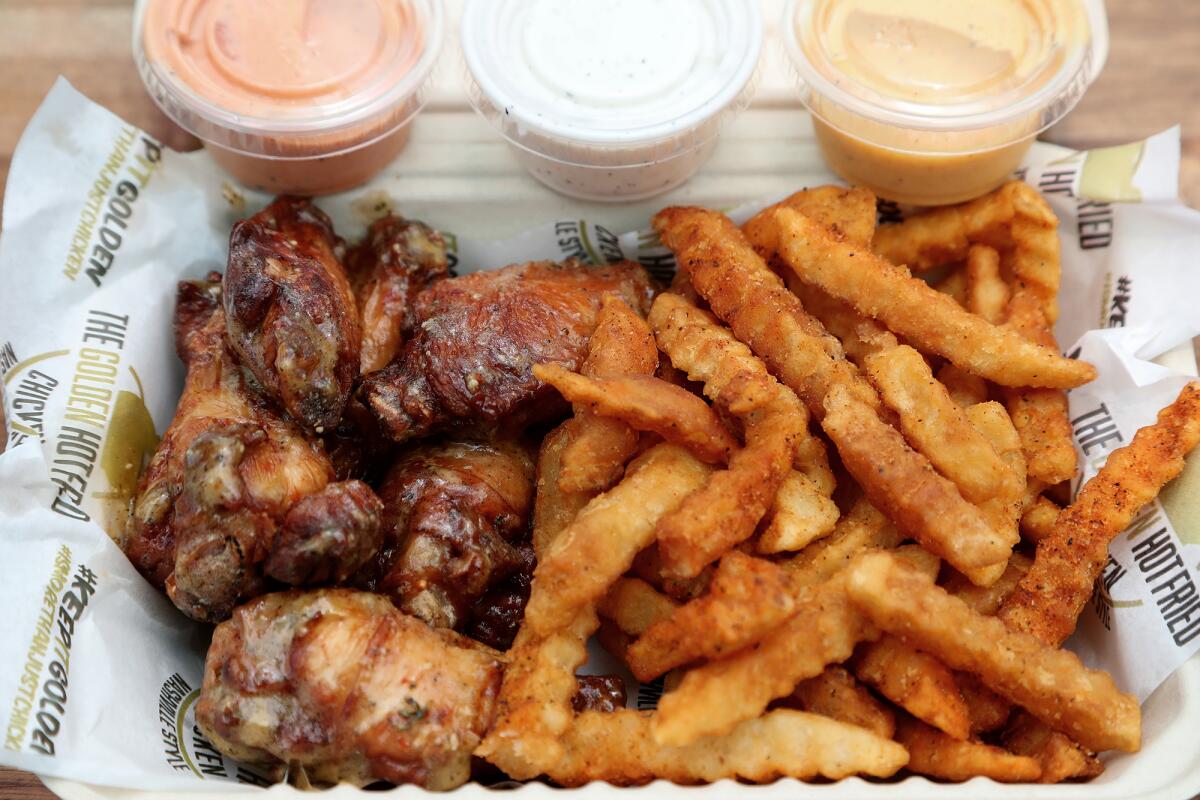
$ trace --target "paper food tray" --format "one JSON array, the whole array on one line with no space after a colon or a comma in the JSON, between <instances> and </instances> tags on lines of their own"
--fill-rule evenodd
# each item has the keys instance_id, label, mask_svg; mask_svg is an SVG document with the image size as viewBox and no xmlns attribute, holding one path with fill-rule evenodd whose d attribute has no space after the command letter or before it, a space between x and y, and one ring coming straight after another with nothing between
<instances>
[{"instance_id":1,"label":"paper food tray","mask_svg":"<svg viewBox=\"0 0 1200 800\"><path fill-rule=\"evenodd\" d=\"M618 231L642 228L653 211L675 202L727 208L730 203L783 195L831 179L822 163L806 114L798 109L793 83L773 32L782 2L763 2L768 35L755 103L728 129L711 161L689 183L663 196L628 204L585 203L556 195L533 180L511 156L505 144L466 104L453 35L448 40L433 101L416 122L407 151L377 182L403 188L390 198L408 216L435 222L448 219L478 238L504 238L541 223L569 218L587 219ZM1160 800L1191 798L1200 791L1200 659L1194 658L1174 674L1144 703L1144 743L1141 753L1105 756L1106 772L1088 784L1006 786L981 778L962 784L938 784L915 776L899 782L876 782L853 778L834 783L804 784L788 779L764 786L745 786L727 780L707 787L683 787L660 781L641 788L621 789L598 783L569 791L584 800L640 792L662 798L721 797L737 792L760 798L809 796L835 798L1142 798ZM283 784L267 790L232 788L218 795L197 786L196 790L146 791L98 787L64 779L44 778L47 787L66 800L187 800L208 795L241 800L255 798L364 798L380 795L342 786L313 795ZM533 782L518 789L522 797L545 797L564 791ZM453 794L463 798L495 797L495 790L468 783ZM408 785L383 793L389 796L428 796L423 790ZM1195 370L1194 357L1185 346L1171 356ZM450 2L452 24L458 3Z\"/></svg>"}]
</instances>

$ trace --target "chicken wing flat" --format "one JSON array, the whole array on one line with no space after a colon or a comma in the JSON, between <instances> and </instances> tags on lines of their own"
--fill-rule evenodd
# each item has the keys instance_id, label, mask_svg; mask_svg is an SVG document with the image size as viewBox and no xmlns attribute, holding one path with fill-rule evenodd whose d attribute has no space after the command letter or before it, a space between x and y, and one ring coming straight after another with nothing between
<instances>
[{"instance_id":1,"label":"chicken wing flat","mask_svg":"<svg viewBox=\"0 0 1200 800\"><path fill-rule=\"evenodd\" d=\"M360 367L363 374L383 368L395 357L405 339L411 335L413 305L418 294L431 283L449 277L446 246L441 234L420 222L389 214L372 224L363 243L349 250L347 265L357 298L362 330Z\"/></svg>"},{"instance_id":2,"label":"chicken wing flat","mask_svg":"<svg viewBox=\"0 0 1200 800\"><path fill-rule=\"evenodd\" d=\"M525 603L503 597L505 578L532 572L533 556L527 540L535 470L531 450L514 440L458 437L412 447L392 466L378 491L384 503L382 546L378 554L356 577L356 584L390 597L398 608L436 627L463 630L474 617L474 607L491 589L498 592L485 600L488 607L518 604L517 622ZM486 643L503 647L506 634L500 631ZM493 620L486 624L503 629Z\"/></svg>"},{"instance_id":3,"label":"chicken wing flat","mask_svg":"<svg viewBox=\"0 0 1200 800\"><path fill-rule=\"evenodd\" d=\"M218 621L227 617L237 603L265 591L268 577L293 585L343 580L379 548L381 504L370 488L360 481L334 482L334 471L322 448L298 426L276 412L248 386L225 343L225 316L221 306L219 276L213 273L209 282L182 282L179 287L175 322L177 351L187 367L187 376L176 414L140 480L129 525L121 544L134 565L187 615L201 621Z\"/></svg>"},{"instance_id":4,"label":"chicken wing flat","mask_svg":"<svg viewBox=\"0 0 1200 800\"><path fill-rule=\"evenodd\" d=\"M286 764L320 786L344 781L361 786L381 780L443 790L457 787L469 778L471 753L492 721L501 674L501 663L481 649L458 646L420 621L397 611L385 597L343 589L284 592L263 596L237 609L231 618L216 628L207 659L196 715L198 726L219 750L240 761L281 772Z\"/></svg>"},{"instance_id":5,"label":"chicken wing flat","mask_svg":"<svg viewBox=\"0 0 1200 800\"><path fill-rule=\"evenodd\" d=\"M295 419L318 434L337 425L358 372L361 332L354 295L340 259L344 249L327 216L307 199L281 196L256 215L235 223L231 234L228 264L223 283L229 342L237 356L267 396L278 403Z\"/></svg>"},{"instance_id":6,"label":"chicken wing flat","mask_svg":"<svg viewBox=\"0 0 1200 800\"><path fill-rule=\"evenodd\" d=\"M457 423L527 423L553 415L562 408L553 391L535 379L530 370L535 363L554 362L576 371L587 356L587 345L604 296L615 293L644 315L654 292L650 278L637 263L627 262L592 268L574 260L563 263L531 262L439 281L418 296L415 311L414 334L391 365L365 378L360 394L392 440L405 441Z\"/></svg>"}]
</instances>

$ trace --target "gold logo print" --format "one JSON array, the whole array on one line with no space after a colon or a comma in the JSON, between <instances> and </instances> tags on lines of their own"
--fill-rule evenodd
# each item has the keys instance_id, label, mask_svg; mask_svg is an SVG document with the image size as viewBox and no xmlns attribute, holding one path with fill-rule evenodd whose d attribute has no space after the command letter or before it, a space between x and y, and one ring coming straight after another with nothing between
<instances>
[{"instance_id":1,"label":"gold logo print","mask_svg":"<svg viewBox=\"0 0 1200 800\"><path fill-rule=\"evenodd\" d=\"M107 501L106 530L115 539L124 528L129 511L130 502L135 492L140 475L156 448L159 440L152 418L145 405L141 381L131 366L130 370L138 386L139 394L123 390L118 391L100 458L100 465L109 485L108 491L94 493L93 497Z\"/></svg>"}]
</instances>

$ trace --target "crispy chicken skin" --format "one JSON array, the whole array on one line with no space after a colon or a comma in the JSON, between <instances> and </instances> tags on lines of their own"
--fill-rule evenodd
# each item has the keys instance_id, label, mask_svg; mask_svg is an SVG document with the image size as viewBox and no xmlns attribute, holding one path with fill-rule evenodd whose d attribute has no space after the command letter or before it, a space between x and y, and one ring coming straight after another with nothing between
<instances>
[{"instance_id":1,"label":"crispy chicken skin","mask_svg":"<svg viewBox=\"0 0 1200 800\"><path fill-rule=\"evenodd\" d=\"M359 245L351 249L347 257L347 268L354 287L361 319L362 337L359 368L363 374L383 368L393 359L404 341L412 332L412 311L416 296L431 283L449 277L446 246L441 234L420 222L389 214L369 226L366 239Z\"/></svg>"},{"instance_id":2,"label":"crispy chicken skin","mask_svg":"<svg viewBox=\"0 0 1200 800\"><path fill-rule=\"evenodd\" d=\"M281 196L253 217L237 222L232 229L227 270L223 282L228 337L232 349L266 395L307 428L320 433L337 425L358 372L361 332L355 298L340 259L344 249L327 216L307 199Z\"/></svg>"},{"instance_id":3,"label":"crispy chicken skin","mask_svg":"<svg viewBox=\"0 0 1200 800\"><path fill-rule=\"evenodd\" d=\"M177 351L187 367L185 386L174 418L142 477L122 545L133 564L155 585L165 589L176 605L192 619L214 622L226 618L236 604L266 590L268 577L294 585L345 579L379 548L382 504L369 487L360 481L334 482L334 472L320 445L250 390L224 341L225 324L218 274L206 282L181 282L178 292L175 327Z\"/></svg>"},{"instance_id":4,"label":"crispy chicken skin","mask_svg":"<svg viewBox=\"0 0 1200 800\"><path fill-rule=\"evenodd\" d=\"M486 603L514 603L503 596L505 578L532 571L532 552L527 543L533 491L534 465L531 450L513 440L457 437L412 447L392 466L378 491L384 503L383 544L377 556L358 573L356 584L390 597L397 607L436 627L463 630L478 615L473 613L478 600L491 590L498 591ZM490 646L504 647L503 634L484 638Z\"/></svg>"},{"instance_id":5,"label":"crispy chicken skin","mask_svg":"<svg viewBox=\"0 0 1200 800\"><path fill-rule=\"evenodd\" d=\"M576 370L587 355L587 344L605 294L617 294L644 315L654 292L650 279L639 264L623 262L603 267L588 267L574 260L563 263L531 262L437 282L417 297L414 320L416 333L388 367L364 378L361 396L391 438L401 443L456 423L527 423L552 416L561 409L554 392L531 375L532 365L551 361Z\"/></svg>"},{"instance_id":6,"label":"crispy chicken skin","mask_svg":"<svg viewBox=\"0 0 1200 800\"><path fill-rule=\"evenodd\" d=\"M235 610L231 619L217 626L207 658L196 714L197 724L218 749L236 759L281 773L286 765L315 784L352 783L360 786L381 780L442 790L454 788L469 779L471 753L492 721L501 674L501 663L482 649L462 646L394 608L385 597L344 589L281 592L263 596Z\"/></svg>"}]
</instances>

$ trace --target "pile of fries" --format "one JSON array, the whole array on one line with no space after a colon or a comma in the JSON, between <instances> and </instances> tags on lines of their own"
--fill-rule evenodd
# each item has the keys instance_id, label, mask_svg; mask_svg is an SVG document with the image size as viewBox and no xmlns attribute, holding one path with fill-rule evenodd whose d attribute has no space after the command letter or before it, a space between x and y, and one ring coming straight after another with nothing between
<instances>
[{"instance_id":1,"label":"pile of fries","mask_svg":"<svg viewBox=\"0 0 1200 800\"><path fill-rule=\"evenodd\" d=\"M864 190L827 187L801 191L738 227L717 211L668 207L653 225L677 258L678 276L644 320L618 299L607 300L580 373L544 363L534 373L573 404L574 416L545 439L539 458L534 540L539 560L522 629L510 653L496 723L477 752L516 780L543 776L567 786L599 780L628 785L660 778L681 782L893 776L903 770L940 779L1056 782L1099 775L1097 752L1140 748L1141 725L1138 701L1061 647L1091 594L1111 541L1183 466L1185 456L1200 440L1200 384L1192 383L1067 503L1077 467L1065 391L1095 378L1093 366L1061 356L1052 333L1059 285L1058 222L1040 194L1016 181L985 197L876 229L876 198ZM655 711L574 712L575 675L593 635L642 682L662 677L665 691Z\"/></svg>"}]
</instances>

